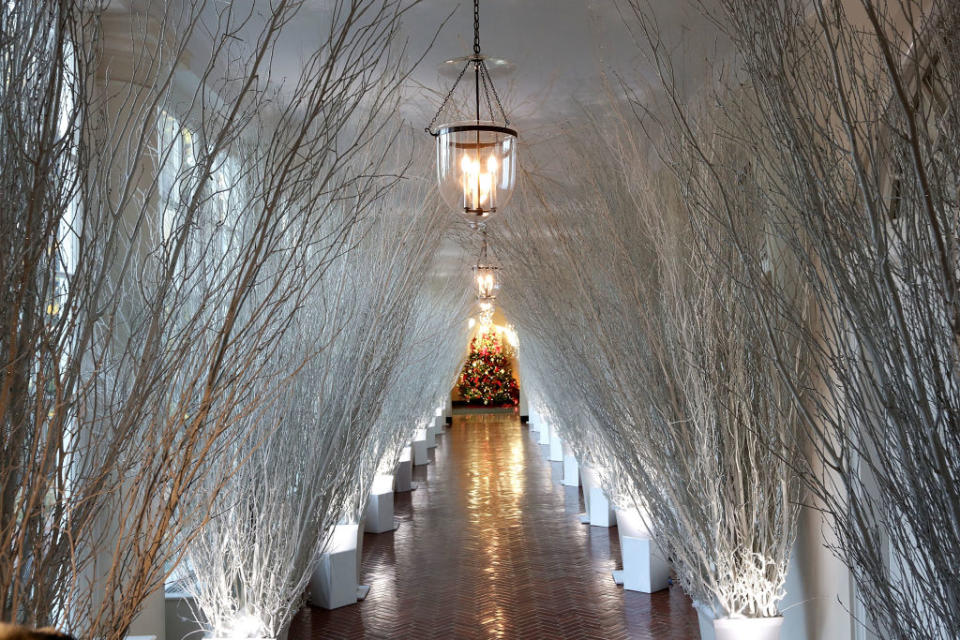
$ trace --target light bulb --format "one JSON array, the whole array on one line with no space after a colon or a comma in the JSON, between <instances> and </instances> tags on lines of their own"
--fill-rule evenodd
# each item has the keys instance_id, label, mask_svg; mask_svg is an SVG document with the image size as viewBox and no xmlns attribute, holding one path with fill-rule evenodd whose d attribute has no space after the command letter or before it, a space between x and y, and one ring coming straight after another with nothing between
<instances>
[{"instance_id":1,"label":"light bulb","mask_svg":"<svg viewBox=\"0 0 960 640\"><path fill-rule=\"evenodd\" d=\"M492 295L494 287L494 279L492 274L488 273L482 273L477 276L478 294L481 297L489 297Z\"/></svg>"},{"instance_id":2,"label":"light bulb","mask_svg":"<svg viewBox=\"0 0 960 640\"><path fill-rule=\"evenodd\" d=\"M479 201L480 205L486 204L492 185L492 175L489 173L480 173L477 177L477 186L479 193Z\"/></svg>"},{"instance_id":3,"label":"light bulb","mask_svg":"<svg viewBox=\"0 0 960 640\"><path fill-rule=\"evenodd\" d=\"M466 153L461 159L461 183L465 205L474 210L481 209L490 201L495 183L495 176L498 166L496 157L492 155L488 157L486 164L487 171L483 172L479 158L474 158Z\"/></svg>"}]
</instances>

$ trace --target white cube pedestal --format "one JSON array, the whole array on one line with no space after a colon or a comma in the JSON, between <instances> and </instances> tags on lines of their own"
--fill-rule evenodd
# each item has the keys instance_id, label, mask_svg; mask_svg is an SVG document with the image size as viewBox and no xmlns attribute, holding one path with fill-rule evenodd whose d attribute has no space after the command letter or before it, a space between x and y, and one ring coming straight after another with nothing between
<instances>
[{"instance_id":1,"label":"white cube pedestal","mask_svg":"<svg viewBox=\"0 0 960 640\"><path fill-rule=\"evenodd\" d=\"M553 462L563 462L563 443L555 428L551 428L550 432L549 455L549 460Z\"/></svg>"},{"instance_id":2,"label":"white cube pedestal","mask_svg":"<svg viewBox=\"0 0 960 640\"><path fill-rule=\"evenodd\" d=\"M602 489L598 487L591 487L590 495L589 522L591 526L607 527L611 527L616 524L616 520L614 511L610 503Z\"/></svg>"},{"instance_id":3,"label":"white cube pedestal","mask_svg":"<svg viewBox=\"0 0 960 640\"><path fill-rule=\"evenodd\" d=\"M670 567L665 554L660 548L639 511L633 507L629 509L616 509L616 518L619 536L623 569L614 573L614 580L628 590L650 593L668 588Z\"/></svg>"},{"instance_id":4,"label":"white cube pedestal","mask_svg":"<svg viewBox=\"0 0 960 640\"><path fill-rule=\"evenodd\" d=\"M576 457L569 453L565 452L563 459L563 484L566 486L578 487L580 483L579 474L579 466Z\"/></svg>"},{"instance_id":5,"label":"white cube pedestal","mask_svg":"<svg viewBox=\"0 0 960 640\"><path fill-rule=\"evenodd\" d=\"M413 465L416 466L425 465L429 463L429 458L427 452L428 448L426 430L424 429L418 429L412 443L413 457Z\"/></svg>"},{"instance_id":6,"label":"white cube pedestal","mask_svg":"<svg viewBox=\"0 0 960 640\"><path fill-rule=\"evenodd\" d=\"M621 551L623 563L623 569L618 583L623 583L624 589L646 593L651 593L668 588L670 572L670 567L664 554L654 538L648 537L642 537L622 536Z\"/></svg>"},{"instance_id":7,"label":"white cube pedestal","mask_svg":"<svg viewBox=\"0 0 960 640\"><path fill-rule=\"evenodd\" d=\"M359 525L336 525L326 546L325 550L317 560L310 581L310 600L313 605L328 609L332 609L355 603L358 599L357 544Z\"/></svg>"},{"instance_id":8,"label":"white cube pedestal","mask_svg":"<svg viewBox=\"0 0 960 640\"><path fill-rule=\"evenodd\" d=\"M580 466L580 476L584 498L586 513L580 518L582 523L593 526L610 527L616 525L616 518L611 504L599 484L598 478L588 466Z\"/></svg>"},{"instance_id":9,"label":"white cube pedestal","mask_svg":"<svg viewBox=\"0 0 960 640\"><path fill-rule=\"evenodd\" d=\"M376 476L372 484L365 511L365 529L372 533L381 533L394 530L396 526L394 519L394 508L393 491L394 479L393 475L382 474Z\"/></svg>"},{"instance_id":10,"label":"white cube pedestal","mask_svg":"<svg viewBox=\"0 0 960 640\"><path fill-rule=\"evenodd\" d=\"M535 429L532 422L528 424L532 425L531 426L528 432L529 435L532 439L534 443L539 443L539 428Z\"/></svg>"},{"instance_id":11,"label":"white cube pedestal","mask_svg":"<svg viewBox=\"0 0 960 640\"><path fill-rule=\"evenodd\" d=\"M542 427L542 423L540 415L536 411L531 410L528 419L528 427L531 432L538 433Z\"/></svg>"},{"instance_id":12,"label":"white cube pedestal","mask_svg":"<svg viewBox=\"0 0 960 640\"><path fill-rule=\"evenodd\" d=\"M363 600L368 594L370 587L366 585L359 584L359 578L361 573L362 555L365 527L366 529L366 516L364 515L357 526L356 539L356 551L355 555L356 561L356 572L357 590L356 594L357 600Z\"/></svg>"},{"instance_id":13,"label":"white cube pedestal","mask_svg":"<svg viewBox=\"0 0 960 640\"><path fill-rule=\"evenodd\" d=\"M550 435L553 428L548 424L543 424L539 432L539 444L544 445L550 445Z\"/></svg>"},{"instance_id":14,"label":"white cube pedestal","mask_svg":"<svg viewBox=\"0 0 960 640\"><path fill-rule=\"evenodd\" d=\"M589 516L590 512L590 492L592 477L587 466L581 466L579 475L582 488L582 493L585 509L585 513L580 516L580 522L584 524L589 524L590 522Z\"/></svg>"},{"instance_id":15,"label":"white cube pedestal","mask_svg":"<svg viewBox=\"0 0 960 640\"><path fill-rule=\"evenodd\" d=\"M395 468L394 477L394 492L407 492L416 489L416 484L412 480L412 451L410 446L404 448L401 452L400 458Z\"/></svg>"},{"instance_id":16,"label":"white cube pedestal","mask_svg":"<svg viewBox=\"0 0 960 640\"><path fill-rule=\"evenodd\" d=\"M426 428L427 434L428 447L431 448L436 446L436 436L441 435L442 429L437 418L433 417Z\"/></svg>"}]
</instances>

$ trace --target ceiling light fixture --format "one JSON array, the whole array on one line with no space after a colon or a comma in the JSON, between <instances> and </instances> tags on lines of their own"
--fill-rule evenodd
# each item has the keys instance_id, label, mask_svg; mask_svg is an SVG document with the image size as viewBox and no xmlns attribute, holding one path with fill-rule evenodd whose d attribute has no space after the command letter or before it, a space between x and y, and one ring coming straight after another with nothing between
<instances>
[{"instance_id":1,"label":"ceiling light fixture","mask_svg":"<svg viewBox=\"0 0 960 640\"><path fill-rule=\"evenodd\" d=\"M487 68L486 57L481 54L479 39L479 0L474 0L474 38L473 55L468 57L454 83L437 112L425 130L436 138L437 175L441 196L448 205L462 212L472 224L482 226L486 219L507 203L514 190L516 179L517 133L510 124ZM472 66L475 83L474 99L475 119L445 124L433 129L464 75ZM487 108L489 119L481 119L481 103ZM502 123L497 122L497 112Z\"/></svg>"}]
</instances>

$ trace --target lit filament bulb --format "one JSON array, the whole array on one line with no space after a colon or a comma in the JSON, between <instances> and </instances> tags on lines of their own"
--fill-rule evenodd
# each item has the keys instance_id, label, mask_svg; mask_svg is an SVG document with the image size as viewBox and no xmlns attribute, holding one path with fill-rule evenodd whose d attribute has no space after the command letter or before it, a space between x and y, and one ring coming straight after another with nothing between
<instances>
[{"instance_id":1,"label":"lit filament bulb","mask_svg":"<svg viewBox=\"0 0 960 640\"><path fill-rule=\"evenodd\" d=\"M477 279L478 283L480 297L486 298L491 296L494 288L494 282L493 275L489 273L478 275Z\"/></svg>"},{"instance_id":2,"label":"lit filament bulb","mask_svg":"<svg viewBox=\"0 0 960 640\"><path fill-rule=\"evenodd\" d=\"M466 154L461 160L462 184L465 205L471 210L480 210L487 204L491 197L495 182L495 178L498 167L497 159L491 154L486 160L486 171L483 171L479 159L475 159Z\"/></svg>"}]
</instances>

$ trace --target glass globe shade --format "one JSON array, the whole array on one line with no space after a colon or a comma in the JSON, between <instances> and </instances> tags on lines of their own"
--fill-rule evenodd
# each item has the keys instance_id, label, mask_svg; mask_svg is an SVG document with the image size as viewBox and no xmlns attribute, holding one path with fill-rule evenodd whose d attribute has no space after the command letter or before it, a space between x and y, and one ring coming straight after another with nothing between
<instances>
[{"instance_id":1,"label":"glass globe shade","mask_svg":"<svg viewBox=\"0 0 960 640\"><path fill-rule=\"evenodd\" d=\"M516 179L517 134L515 130L487 121L471 121L442 125L437 131L437 174L441 196L449 206L464 213L470 220L483 220L507 204L514 190Z\"/></svg>"}]
</instances>

